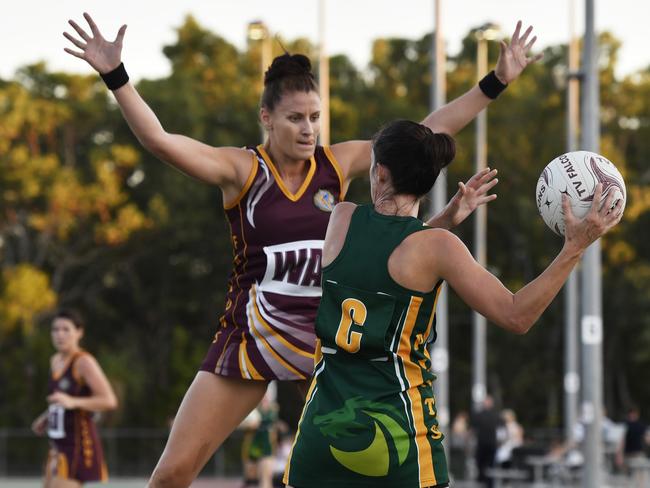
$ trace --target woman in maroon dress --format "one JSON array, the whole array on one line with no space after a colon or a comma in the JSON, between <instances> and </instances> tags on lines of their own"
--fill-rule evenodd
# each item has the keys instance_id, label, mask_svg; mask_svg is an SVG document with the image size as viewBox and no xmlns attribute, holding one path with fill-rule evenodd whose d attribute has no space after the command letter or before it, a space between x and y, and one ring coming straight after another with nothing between
<instances>
[{"instance_id":1,"label":"woman in maroon dress","mask_svg":"<svg viewBox=\"0 0 650 488\"><path fill-rule=\"evenodd\" d=\"M92 355L80 348L79 343L85 330L80 316L72 311L63 310L58 312L52 323L51 335L53 344L57 352L51 357L51 371L48 386L48 409L32 423L32 430L39 435L48 435L50 447L46 464L45 480L44 484L46 488L72 488L79 487L85 482L106 481L108 476L100 440L93 419L93 412L111 410L117 407L116 397L101 367Z\"/></svg>"},{"instance_id":2,"label":"woman in maroon dress","mask_svg":"<svg viewBox=\"0 0 650 488\"><path fill-rule=\"evenodd\" d=\"M328 147L318 146L320 99L310 64L306 56L286 54L275 59L266 73L259 117L268 137L262 146L244 148L211 146L181 135L167 132L130 82L120 56L126 26L121 27L114 42L106 41L90 16L84 13L90 32L69 20L77 35L63 34L76 47L65 51L88 62L102 77L113 93L126 121L142 145L160 159L191 176L221 189L225 211L230 224L234 258L224 313L207 356L181 404L164 451L150 481L150 486L188 486L216 449L258 403L271 380L305 381L312 373L315 338L314 319L320 295L320 261L328 218L335 204L342 200L351 180L370 171L371 141L346 141ZM464 95L426 117L423 123L434 131L454 134L468 123L510 82L514 80L533 59L527 56L536 38L528 39L532 26L520 37L520 22L509 45L504 44L494 72ZM494 170L476 174L451 200L445 211L427 222L432 226L448 228L458 224L478 206L494 198L486 192L496 183Z\"/></svg>"}]
</instances>

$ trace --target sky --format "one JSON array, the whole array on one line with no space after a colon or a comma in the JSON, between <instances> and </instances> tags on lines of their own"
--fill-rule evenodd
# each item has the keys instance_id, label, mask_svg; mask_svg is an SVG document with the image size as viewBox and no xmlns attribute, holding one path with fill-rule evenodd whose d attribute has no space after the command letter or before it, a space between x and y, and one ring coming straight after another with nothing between
<instances>
[{"instance_id":1,"label":"sky","mask_svg":"<svg viewBox=\"0 0 650 488\"><path fill-rule=\"evenodd\" d=\"M84 26L83 11L92 15L106 38L113 39L120 25L128 24L123 51L123 60L133 80L162 77L170 73L170 65L162 53L162 46L176 42L176 31L187 14L192 14L202 26L220 35L241 49L246 45L246 26L252 20L263 20L273 34L277 33L287 40L305 36L318 43L318 0L132 0L128 2L121 0L4 0L0 14L0 78L12 78L19 67L39 61L46 61L50 69L79 73L92 73L91 69L84 62L65 53L62 49L70 44L61 36L64 30L71 30L66 21L71 17ZM434 18L434 0L324 0L325 4L325 34L327 53L332 54L346 54L360 68L364 68L370 59L372 40L381 37L397 37L418 39L432 30ZM454 56L459 50L463 36L472 28L490 21L498 24L509 36L518 19L534 25L538 40L536 48L565 42L569 35L569 0L442 0L442 30L447 43L447 52ZM616 75L623 76L650 66L649 34L650 0L596 0L596 29L610 31L623 42ZM584 0L576 0L576 31L579 35L584 29Z\"/></svg>"}]
</instances>

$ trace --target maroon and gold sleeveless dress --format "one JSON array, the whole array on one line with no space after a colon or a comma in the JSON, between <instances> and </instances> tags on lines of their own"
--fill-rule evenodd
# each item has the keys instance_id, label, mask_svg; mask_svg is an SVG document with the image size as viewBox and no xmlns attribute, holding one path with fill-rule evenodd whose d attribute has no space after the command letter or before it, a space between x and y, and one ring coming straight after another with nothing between
<instances>
[{"instance_id":1,"label":"maroon and gold sleeveless dress","mask_svg":"<svg viewBox=\"0 0 650 488\"><path fill-rule=\"evenodd\" d=\"M61 405L49 405L48 414L48 425L47 434L50 441L50 449L47 461L46 468L52 476L84 482L97 481L105 481L108 477L101 444L92 416L92 412L80 409L64 409ZM58 391L77 397L87 397L92 395L91 390L75 372L74 366L76 361L87 352L79 351L71 357L68 363L60 373L55 374L51 372L48 384L48 395Z\"/></svg>"},{"instance_id":2,"label":"maroon and gold sleeveless dress","mask_svg":"<svg viewBox=\"0 0 650 488\"><path fill-rule=\"evenodd\" d=\"M229 280L224 313L212 344L200 369L225 376L256 380L300 380L309 378L312 372L315 341L314 323L321 294L321 258L324 239L331 211L343 198L343 179L341 169L328 147L317 146L314 155L308 162L308 173L297 193L292 193L284 186L277 169L262 146L249 149L254 162L250 175L239 196L224 208L230 225L233 250L233 269Z\"/></svg>"}]
</instances>

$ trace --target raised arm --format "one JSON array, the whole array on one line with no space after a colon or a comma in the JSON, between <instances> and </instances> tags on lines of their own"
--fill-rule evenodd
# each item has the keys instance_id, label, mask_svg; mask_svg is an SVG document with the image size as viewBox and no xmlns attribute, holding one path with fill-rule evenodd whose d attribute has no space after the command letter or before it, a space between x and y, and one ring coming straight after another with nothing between
<instances>
[{"instance_id":1,"label":"raised arm","mask_svg":"<svg viewBox=\"0 0 650 488\"><path fill-rule=\"evenodd\" d=\"M224 191L224 196L227 201L229 195L237 195L251 170L252 160L247 150L236 148L216 148L184 136L166 132L155 114L140 96L133 85L128 82L121 84L128 79L121 61L121 54L126 25L120 28L114 42L107 41L89 14L83 13L89 26L90 34L71 19L69 23L79 37L73 36L67 32L63 34L78 50L64 48L66 52L85 61L101 75L116 78L121 76L120 86L112 90L125 119L134 134L145 148L159 158L185 173L205 182L220 186Z\"/></svg>"},{"instance_id":2,"label":"raised arm","mask_svg":"<svg viewBox=\"0 0 650 488\"><path fill-rule=\"evenodd\" d=\"M472 176L466 183L459 182L457 192L451 199L443 210L426 222L430 226L434 228L451 229L457 226L469 216L478 206L489 203L497 198L497 194L487 194L498 182L496 169L485 168Z\"/></svg>"},{"instance_id":3,"label":"raised arm","mask_svg":"<svg viewBox=\"0 0 650 488\"><path fill-rule=\"evenodd\" d=\"M475 118L478 113L486 107L494 99L487 96L478 85L461 96L428 115L422 123L428 126L435 132L442 132L453 136ZM500 54L494 72L498 81L503 85L507 85L516 79L529 64L541 59L542 54L532 57L527 56L537 39L535 35L529 40L533 27L529 26L521 36L522 21L519 21L511 38L510 45L504 41L500 41Z\"/></svg>"},{"instance_id":4,"label":"raised arm","mask_svg":"<svg viewBox=\"0 0 650 488\"><path fill-rule=\"evenodd\" d=\"M463 95L437 110L429 114L422 123L430 128L435 132L442 132L453 136L475 118L478 113L486 107L493 100L484 93L478 85ZM527 56L537 39L535 35L529 40L533 27L529 26L521 36L522 22L518 21L509 45L503 40L500 44L500 53L495 69L495 76L499 83L507 85L516 79L529 64L541 59L542 54L532 57ZM367 174L370 166L371 142L364 140L342 142L334 145L331 148L342 169L347 183L354 178ZM445 223L441 226L448 228L449 216L442 215L432 221L434 225L437 221Z\"/></svg>"},{"instance_id":5,"label":"raised arm","mask_svg":"<svg viewBox=\"0 0 650 488\"><path fill-rule=\"evenodd\" d=\"M602 206L602 185L598 184L591 209L583 220L576 220L565 197L563 206L566 222L566 232L564 246L553 262L536 278L516 293L511 293L497 278L476 262L462 242L455 236L449 233L440 231L431 231L431 240L437 251L426 261L431 268L432 274L445 279L456 292L470 307L483 315L492 322L510 331L521 334L525 333L531 328L559 291L587 247L620 221L622 209L619 201L612 209L613 194L609 195Z\"/></svg>"}]
</instances>

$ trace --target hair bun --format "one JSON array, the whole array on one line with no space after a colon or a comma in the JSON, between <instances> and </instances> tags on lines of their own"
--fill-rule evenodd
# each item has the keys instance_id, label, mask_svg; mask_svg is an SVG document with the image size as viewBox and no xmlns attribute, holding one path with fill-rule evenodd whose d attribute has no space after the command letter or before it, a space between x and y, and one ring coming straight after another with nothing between
<instances>
[{"instance_id":1,"label":"hair bun","mask_svg":"<svg viewBox=\"0 0 650 488\"><path fill-rule=\"evenodd\" d=\"M283 79L287 77L299 77L306 76L313 77L311 62L305 55L299 54L292 54L286 53L275 58L270 66L265 73L264 80L265 86L274 81Z\"/></svg>"},{"instance_id":2,"label":"hair bun","mask_svg":"<svg viewBox=\"0 0 650 488\"><path fill-rule=\"evenodd\" d=\"M435 133L431 131L427 134L427 138L430 140L430 144L427 145L430 152L430 158L440 162L443 168L450 164L455 157L456 151L456 147L454 139L446 133Z\"/></svg>"}]
</instances>

